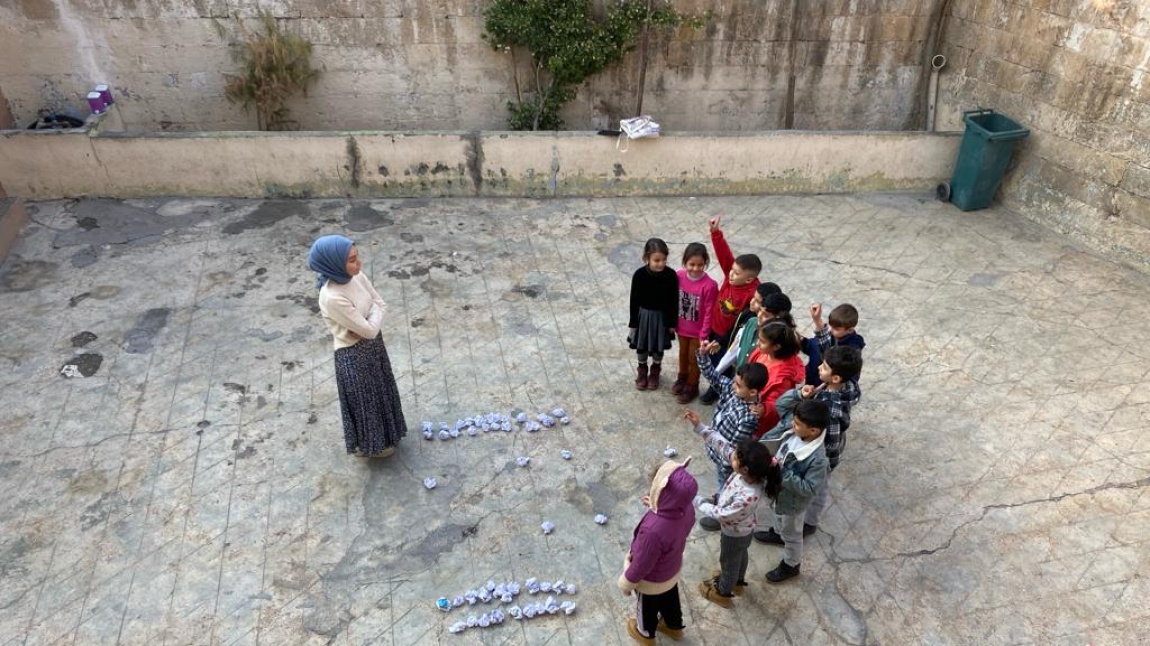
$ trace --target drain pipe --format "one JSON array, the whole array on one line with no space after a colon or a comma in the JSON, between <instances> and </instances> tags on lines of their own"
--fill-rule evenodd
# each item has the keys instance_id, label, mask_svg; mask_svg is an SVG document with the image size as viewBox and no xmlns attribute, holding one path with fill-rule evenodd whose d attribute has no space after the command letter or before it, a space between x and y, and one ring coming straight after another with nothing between
<instances>
[{"instance_id":1,"label":"drain pipe","mask_svg":"<svg viewBox=\"0 0 1150 646\"><path fill-rule=\"evenodd\" d=\"M934 56L931 60L932 71L929 81L928 100L927 123L927 129L930 133L935 131L935 120L939 73L946 63L946 57L940 54Z\"/></svg>"}]
</instances>

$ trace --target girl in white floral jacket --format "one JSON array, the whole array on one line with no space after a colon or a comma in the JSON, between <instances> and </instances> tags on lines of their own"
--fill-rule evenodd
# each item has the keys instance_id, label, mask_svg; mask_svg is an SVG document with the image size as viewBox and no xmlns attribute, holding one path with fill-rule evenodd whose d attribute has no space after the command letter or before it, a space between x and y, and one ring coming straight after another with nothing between
<instances>
[{"instance_id":1,"label":"girl in white floral jacket","mask_svg":"<svg viewBox=\"0 0 1150 646\"><path fill-rule=\"evenodd\" d=\"M720 544L720 569L711 579L700 582L699 591L704 598L723 607L730 607L734 596L741 594L746 584L745 577L749 559L748 553L756 523L756 509L763 498L776 499L781 486L781 473L776 460L771 457L765 445L750 439L734 444L708 426L703 425L695 412L689 410L683 415L692 425L695 433L701 435L706 445L724 458L733 467L733 473L726 481L715 502L696 496L694 503L699 513L719 521L722 534Z\"/></svg>"}]
</instances>

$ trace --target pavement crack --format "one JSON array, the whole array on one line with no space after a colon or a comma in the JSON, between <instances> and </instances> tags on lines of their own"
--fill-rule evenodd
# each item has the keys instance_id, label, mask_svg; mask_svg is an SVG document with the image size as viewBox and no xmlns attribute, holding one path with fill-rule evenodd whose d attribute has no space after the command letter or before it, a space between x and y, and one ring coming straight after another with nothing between
<instances>
[{"instance_id":1,"label":"pavement crack","mask_svg":"<svg viewBox=\"0 0 1150 646\"><path fill-rule=\"evenodd\" d=\"M906 552L900 552L888 557L868 557L853 559L838 558L835 546L838 537L828 533L830 537L830 557L828 563L837 570L839 565L851 563L864 564L892 561L905 558L915 558L934 555L949 549L960 532L968 526L982 521L992 510L1017 508L1040 504L1056 503L1069 498L1086 495L1094 495L1100 492L1115 489L1137 489L1150 486L1150 477L1127 482L1107 483L1076 492L1069 492L1047 497L1013 503L1002 503L983 506L979 515L956 526L945 541L937 547Z\"/></svg>"}]
</instances>

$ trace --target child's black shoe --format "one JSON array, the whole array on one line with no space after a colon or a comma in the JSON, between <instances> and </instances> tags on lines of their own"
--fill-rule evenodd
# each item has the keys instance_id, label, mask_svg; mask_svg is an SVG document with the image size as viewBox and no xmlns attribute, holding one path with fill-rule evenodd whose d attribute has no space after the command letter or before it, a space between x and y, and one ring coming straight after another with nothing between
<instances>
[{"instance_id":1,"label":"child's black shoe","mask_svg":"<svg viewBox=\"0 0 1150 646\"><path fill-rule=\"evenodd\" d=\"M785 543L781 536L772 528L765 531L757 531L753 533L753 538L758 542L771 545L783 546Z\"/></svg>"},{"instance_id":2,"label":"child's black shoe","mask_svg":"<svg viewBox=\"0 0 1150 646\"><path fill-rule=\"evenodd\" d=\"M718 392L713 388L708 388L707 391L702 394L699 399L700 403L710 406L716 403L719 397Z\"/></svg>"},{"instance_id":3,"label":"child's black shoe","mask_svg":"<svg viewBox=\"0 0 1150 646\"><path fill-rule=\"evenodd\" d=\"M766 579L772 583L779 583L800 575L801 564L793 566L789 565L784 561L780 561L779 566L766 574Z\"/></svg>"},{"instance_id":4,"label":"child's black shoe","mask_svg":"<svg viewBox=\"0 0 1150 646\"><path fill-rule=\"evenodd\" d=\"M804 537L812 535L816 533L818 528L814 525L804 523L803 530L803 535Z\"/></svg>"},{"instance_id":5,"label":"child's black shoe","mask_svg":"<svg viewBox=\"0 0 1150 646\"><path fill-rule=\"evenodd\" d=\"M703 516L698 523L701 528L707 531L718 531L721 527L720 521L708 516Z\"/></svg>"}]
</instances>

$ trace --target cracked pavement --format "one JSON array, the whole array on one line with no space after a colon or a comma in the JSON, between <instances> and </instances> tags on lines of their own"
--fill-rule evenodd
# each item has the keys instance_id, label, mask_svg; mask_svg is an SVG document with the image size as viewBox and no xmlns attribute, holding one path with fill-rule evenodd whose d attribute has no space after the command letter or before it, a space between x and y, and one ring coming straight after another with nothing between
<instances>
[{"instance_id":1,"label":"cracked pavement","mask_svg":"<svg viewBox=\"0 0 1150 646\"><path fill-rule=\"evenodd\" d=\"M1063 238L1000 208L967 213L914 194L635 199L254 200L180 199L53 201L28 205L32 221L0 272L0 405L0 644L625 644L630 603L614 587L651 469L670 445L682 455L703 455L669 392L676 354L670 354L663 391L634 392L625 334L629 280L646 237L663 236L677 256L688 241L707 241L705 218L720 213L733 250L761 254L765 274L790 294L804 330L808 303L855 303L867 342L860 402L823 526L808 541L801 578L772 587L762 577L781 558L777 548L753 544L747 594L729 611L700 600L694 587L718 562L718 536L696 530L688 546L681 589L690 644L1136 646L1150 633L1150 453L1142 439L1150 425L1150 353L1138 321L1150 321L1150 277L1077 248ZM305 252L316 235L348 230L388 308L384 332L412 431L391 460L367 461L344 455L329 339L319 318ZM463 612L440 613L433 603L484 583L530 577L576 582L578 612L448 635ZM417 427L492 412L547 412L559 405L571 415L570 426L426 442ZM708 460L696 459L690 468L706 490L714 479ZM63 377L69 361L91 376Z\"/></svg>"}]
</instances>

